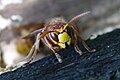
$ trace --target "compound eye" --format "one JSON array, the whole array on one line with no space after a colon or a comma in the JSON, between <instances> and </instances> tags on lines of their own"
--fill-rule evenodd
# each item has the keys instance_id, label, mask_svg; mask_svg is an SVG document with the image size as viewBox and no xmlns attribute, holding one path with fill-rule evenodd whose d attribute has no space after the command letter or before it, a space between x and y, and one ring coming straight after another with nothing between
<instances>
[{"instance_id":1,"label":"compound eye","mask_svg":"<svg viewBox=\"0 0 120 80\"><path fill-rule=\"evenodd\" d=\"M63 31L63 32L67 32L67 29L66 29L64 30Z\"/></svg>"},{"instance_id":2,"label":"compound eye","mask_svg":"<svg viewBox=\"0 0 120 80\"><path fill-rule=\"evenodd\" d=\"M63 32L66 32L64 29Z\"/></svg>"}]
</instances>

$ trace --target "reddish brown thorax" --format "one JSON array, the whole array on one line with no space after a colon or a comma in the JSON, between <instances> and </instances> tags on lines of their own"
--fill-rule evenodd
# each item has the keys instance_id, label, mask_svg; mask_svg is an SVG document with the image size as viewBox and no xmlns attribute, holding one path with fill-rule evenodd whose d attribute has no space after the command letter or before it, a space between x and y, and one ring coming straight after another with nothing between
<instances>
[{"instance_id":1,"label":"reddish brown thorax","mask_svg":"<svg viewBox=\"0 0 120 80\"><path fill-rule=\"evenodd\" d=\"M66 23L56 23L56 24L48 26L47 27L45 30L46 32L46 30L49 31L56 31L64 28L64 24Z\"/></svg>"}]
</instances>

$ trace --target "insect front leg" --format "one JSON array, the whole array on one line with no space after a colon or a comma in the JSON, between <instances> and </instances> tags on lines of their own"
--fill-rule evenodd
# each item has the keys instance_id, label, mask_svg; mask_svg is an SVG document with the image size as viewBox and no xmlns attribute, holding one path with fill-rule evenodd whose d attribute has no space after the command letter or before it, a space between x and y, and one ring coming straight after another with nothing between
<instances>
[{"instance_id":1,"label":"insect front leg","mask_svg":"<svg viewBox=\"0 0 120 80\"><path fill-rule=\"evenodd\" d=\"M57 53L55 53L56 58L58 59L59 63L62 63L62 59L60 55Z\"/></svg>"},{"instance_id":2,"label":"insect front leg","mask_svg":"<svg viewBox=\"0 0 120 80\"><path fill-rule=\"evenodd\" d=\"M75 33L73 38L74 40L74 47L75 51L81 55L82 55L82 52L79 48L77 44L77 37Z\"/></svg>"},{"instance_id":3,"label":"insect front leg","mask_svg":"<svg viewBox=\"0 0 120 80\"><path fill-rule=\"evenodd\" d=\"M85 47L87 51L91 52L95 52L97 50L95 49L91 49L85 42L81 37L79 34L78 38L79 36L80 42L81 40L84 47Z\"/></svg>"},{"instance_id":4,"label":"insect front leg","mask_svg":"<svg viewBox=\"0 0 120 80\"><path fill-rule=\"evenodd\" d=\"M36 57L37 53L39 50L39 44L40 46L39 42L39 38L40 34L38 34L36 40L36 41L33 46L34 49L31 49L30 54L29 52L30 56L28 54L27 60L28 58L28 62L26 63L29 63Z\"/></svg>"},{"instance_id":5,"label":"insect front leg","mask_svg":"<svg viewBox=\"0 0 120 80\"><path fill-rule=\"evenodd\" d=\"M74 31L74 36L77 40L77 36L81 42L82 41L83 46L90 52L95 52L97 50L95 49L91 49L84 41L81 37L78 31L80 30L75 28L77 27L73 26L72 27ZM87 13L88 13L88 12L87 11Z\"/></svg>"},{"instance_id":6,"label":"insect front leg","mask_svg":"<svg viewBox=\"0 0 120 80\"><path fill-rule=\"evenodd\" d=\"M33 51L32 56L28 57L28 59L26 60L28 60L26 64L29 64L36 56L38 51L38 47L37 49L35 45L34 53Z\"/></svg>"},{"instance_id":7,"label":"insect front leg","mask_svg":"<svg viewBox=\"0 0 120 80\"><path fill-rule=\"evenodd\" d=\"M47 45L53 52L54 53L56 57L60 64L61 62L62 64L62 59L60 55L54 50L52 46Z\"/></svg>"},{"instance_id":8,"label":"insect front leg","mask_svg":"<svg viewBox=\"0 0 120 80\"><path fill-rule=\"evenodd\" d=\"M90 52L95 52L97 50L95 49L91 49L84 41L83 39L82 42L82 43L85 48Z\"/></svg>"},{"instance_id":9,"label":"insect front leg","mask_svg":"<svg viewBox=\"0 0 120 80\"><path fill-rule=\"evenodd\" d=\"M87 51L91 52L95 52L97 50L95 49L91 49L85 42L81 37L79 34L78 36L80 40L80 42L81 40L84 47L85 47Z\"/></svg>"},{"instance_id":10,"label":"insect front leg","mask_svg":"<svg viewBox=\"0 0 120 80\"><path fill-rule=\"evenodd\" d=\"M21 65L26 65L30 63L35 57L39 49L39 38L38 40L39 36L38 34L36 40L29 53L26 58L19 63Z\"/></svg>"},{"instance_id":11,"label":"insect front leg","mask_svg":"<svg viewBox=\"0 0 120 80\"><path fill-rule=\"evenodd\" d=\"M24 36L22 36L23 39L27 38L31 36L33 36L39 33L42 33L43 29L44 28L40 29L39 29L28 34Z\"/></svg>"},{"instance_id":12,"label":"insect front leg","mask_svg":"<svg viewBox=\"0 0 120 80\"><path fill-rule=\"evenodd\" d=\"M52 48L54 47L49 47L53 52L54 53L56 57L60 64L61 62L62 64L62 59L60 55Z\"/></svg>"},{"instance_id":13,"label":"insect front leg","mask_svg":"<svg viewBox=\"0 0 120 80\"><path fill-rule=\"evenodd\" d=\"M52 45L51 46L47 40L43 40L43 42L48 48L52 50L56 57L60 64L61 62L62 64L62 58L61 57L57 52Z\"/></svg>"},{"instance_id":14,"label":"insect front leg","mask_svg":"<svg viewBox=\"0 0 120 80\"><path fill-rule=\"evenodd\" d=\"M27 62L25 63L29 63L33 60L31 59L34 54L35 50L35 44L34 44L31 49L29 53L25 59L23 61Z\"/></svg>"},{"instance_id":15,"label":"insect front leg","mask_svg":"<svg viewBox=\"0 0 120 80\"><path fill-rule=\"evenodd\" d=\"M82 51L81 51L76 43L75 42L74 47L75 51L81 55L82 55Z\"/></svg>"}]
</instances>

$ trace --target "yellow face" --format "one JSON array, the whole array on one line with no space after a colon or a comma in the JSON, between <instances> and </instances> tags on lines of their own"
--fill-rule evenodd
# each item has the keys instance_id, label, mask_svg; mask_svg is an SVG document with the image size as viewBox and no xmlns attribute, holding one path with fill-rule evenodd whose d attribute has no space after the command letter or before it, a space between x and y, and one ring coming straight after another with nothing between
<instances>
[{"instance_id":1,"label":"yellow face","mask_svg":"<svg viewBox=\"0 0 120 80\"><path fill-rule=\"evenodd\" d=\"M59 42L58 45L62 48L66 48L70 45L71 41L71 39L67 32L63 32L59 34L58 37Z\"/></svg>"}]
</instances>

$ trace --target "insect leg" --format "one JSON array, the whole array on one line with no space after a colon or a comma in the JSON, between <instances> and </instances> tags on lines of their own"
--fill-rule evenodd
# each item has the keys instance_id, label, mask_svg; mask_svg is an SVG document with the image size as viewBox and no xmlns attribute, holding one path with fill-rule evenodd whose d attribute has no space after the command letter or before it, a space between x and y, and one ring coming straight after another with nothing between
<instances>
[{"instance_id":1,"label":"insect leg","mask_svg":"<svg viewBox=\"0 0 120 80\"><path fill-rule=\"evenodd\" d=\"M42 32L43 31L43 27L42 29L39 29L34 31L30 33L31 36Z\"/></svg>"},{"instance_id":2,"label":"insect leg","mask_svg":"<svg viewBox=\"0 0 120 80\"><path fill-rule=\"evenodd\" d=\"M74 47L75 51L81 55L82 55L82 51L81 51L76 43L75 42Z\"/></svg>"},{"instance_id":3,"label":"insect leg","mask_svg":"<svg viewBox=\"0 0 120 80\"><path fill-rule=\"evenodd\" d=\"M61 62L62 64L62 59L60 55L52 48L54 47L50 47L48 46L53 52L54 53L56 57L60 64Z\"/></svg>"},{"instance_id":4,"label":"insect leg","mask_svg":"<svg viewBox=\"0 0 120 80\"><path fill-rule=\"evenodd\" d=\"M62 64L62 58L61 57L53 47L53 46L49 44L48 40L45 38L45 40L43 40L43 42L48 48L52 50L56 57L60 64L61 62Z\"/></svg>"},{"instance_id":5,"label":"insect leg","mask_svg":"<svg viewBox=\"0 0 120 80\"><path fill-rule=\"evenodd\" d=\"M39 39L38 39L40 35L41 34L38 34L36 40L35 45L34 43L35 47L34 51L32 55L29 59L28 63L29 63L34 59L36 55L38 50L39 50Z\"/></svg>"},{"instance_id":6,"label":"insect leg","mask_svg":"<svg viewBox=\"0 0 120 80\"><path fill-rule=\"evenodd\" d=\"M81 55L82 55L82 52L79 48L77 44L77 37L75 33L74 34L73 38L74 40L74 47L75 51Z\"/></svg>"},{"instance_id":7,"label":"insect leg","mask_svg":"<svg viewBox=\"0 0 120 80\"><path fill-rule=\"evenodd\" d=\"M83 39L82 42L82 43L85 48L90 52L95 52L97 50L95 49L91 49L84 41Z\"/></svg>"},{"instance_id":8,"label":"insect leg","mask_svg":"<svg viewBox=\"0 0 120 80\"><path fill-rule=\"evenodd\" d=\"M60 55L54 50L52 46L47 45L53 52L54 53L56 57L60 64L61 62L62 64L62 59Z\"/></svg>"},{"instance_id":9,"label":"insect leg","mask_svg":"<svg viewBox=\"0 0 120 80\"><path fill-rule=\"evenodd\" d=\"M39 41L38 37L39 39L39 35L38 33L36 40L36 41L32 47L28 55L23 61L27 63L24 64L29 64L35 57L39 48Z\"/></svg>"},{"instance_id":10,"label":"insect leg","mask_svg":"<svg viewBox=\"0 0 120 80\"><path fill-rule=\"evenodd\" d=\"M77 33L79 32L74 29L75 32L79 38L82 42L83 46L90 52L95 52L97 50L95 49L91 49L85 42L81 37L79 33Z\"/></svg>"},{"instance_id":11,"label":"insect leg","mask_svg":"<svg viewBox=\"0 0 120 80\"><path fill-rule=\"evenodd\" d=\"M22 60L16 65L14 66L24 66L30 63L31 61L30 60L34 53L35 49L35 44L34 44L31 49L29 53L26 58L25 58Z\"/></svg>"},{"instance_id":12,"label":"insect leg","mask_svg":"<svg viewBox=\"0 0 120 80\"><path fill-rule=\"evenodd\" d=\"M29 62L29 59L33 56L35 49L35 44L34 44L31 49L29 53L25 59L22 61L25 61Z\"/></svg>"},{"instance_id":13,"label":"insect leg","mask_svg":"<svg viewBox=\"0 0 120 80\"><path fill-rule=\"evenodd\" d=\"M24 36L21 37L24 39L37 34L40 33L42 33L43 29L44 28L40 29L39 29L32 32Z\"/></svg>"},{"instance_id":14,"label":"insect leg","mask_svg":"<svg viewBox=\"0 0 120 80\"><path fill-rule=\"evenodd\" d=\"M56 58L58 59L59 63L63 63L62 62L61 56L57 53L55 53Z\"/></svg>"},{"instance_id":15,"label":"insect leg","mask_svg":"<svg viewBox=\"0 0 120 80\"><path fill-rule=\"evenodd\" d=\"M29 64L35 57L37 53L37 49L35 49L35 50L32 56L31 56L26 64Z\"/></svg>"}]
</instances>

